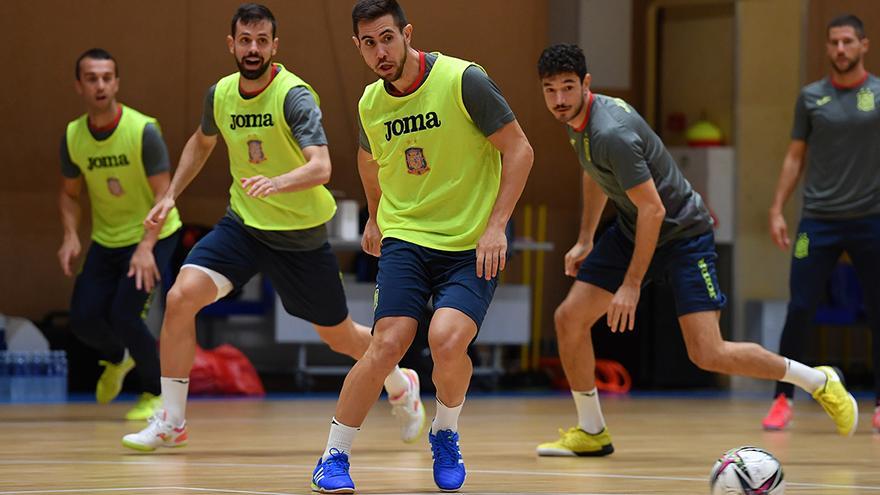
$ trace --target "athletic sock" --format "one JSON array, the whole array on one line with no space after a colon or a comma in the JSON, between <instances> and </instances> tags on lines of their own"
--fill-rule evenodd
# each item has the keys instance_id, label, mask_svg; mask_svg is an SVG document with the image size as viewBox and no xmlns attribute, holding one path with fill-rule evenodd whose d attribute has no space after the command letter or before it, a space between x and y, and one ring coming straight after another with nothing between
<instances>
[{"instance_id":1,"label":"athletic sock","mask_svg":"<svg viewBox=\"0 0 880 495\"><path fill-rule=\"evenodd\" d=\"M360 428L348 426L340 423L334 416L331 421L331 426L326 447L322 457L323 460L327 460L330 456L330 451L334 449L340 452L348 455L351 451L354 438Z\"/></svg>"},{"instance_id":2,"label":"athletic sock","mask_svg":"<svg viewBox=\"0 0 880 495\"><path fill-rule=\"evenodd\" d=\"M812 394L825 385L827 379L826 374L819 370L790 359L784 357L786 364L786 371L781 381L793 384Z\"/></svg>"},{"instance_id":3,"label":"athletic sock","mask_svg":"<svg viewBox=\"0 0 880 495\"><path fill-rule=\"evenodd\" d=\"M438 431L446 430L450 430L454 432L458 432L458 419L463 406L463 402L457 406L453 407L449 407L445 405L437 398L436 401L436 414L431 427L431 433L436 435Z\"/></svg>"},{"instance_id":4,"label":"athletic sock","mask_svg":"<svg viewBox=\"0 0 880 495\"><path fill-rule=\"evenodd\" d=\"M409 390L411 384L410 380L404 372L396 365L394 369L385 379L384 386L390 400L397 399Z\"/></svg>"},{"instance_id":5,"label":"athletic sock","mask_svg":"<svg viewBox=\"0 0 880 495\"><path fill-rule=\"evenodd\" d=\"M578 416L578 427L590 434L599 434L605 427L605 423L603 415L601 411L597 389L595 386L592 390L586 391L571 391L575 404Z\"/></svg>"},{"instance_id":6,"label":"athletic sock","mask_svg":"<svg viewBox=\"0 0 880 495\"><path fill-rule=\"evenodd\" d=\"M185 413L189 382L189 378L181 378L161 377L160 382L163 407L167 415L166 420L176 427L180 426L185 421Z\"/></svg>"}]
</instances>

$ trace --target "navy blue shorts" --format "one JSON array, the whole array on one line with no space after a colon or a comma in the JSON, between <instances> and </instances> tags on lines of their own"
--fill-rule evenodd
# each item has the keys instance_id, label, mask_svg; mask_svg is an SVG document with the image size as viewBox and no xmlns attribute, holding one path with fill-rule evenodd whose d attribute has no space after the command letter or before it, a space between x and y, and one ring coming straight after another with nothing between
<instances>
[{"instance_id":1,"label":"navy blue shorts","mask_svg":"<svg viewBox=\"0 0 880 495\"><path fill-rule=\"evenodd\" d=\"M391 316L408 316L420 321L429 298L433 298L433 309L445 307L457 309L471 318L479 330L497 286L497 278L486 280L476 276L476 250L458 251L445 251L423 247L413 243L393 238L384 238L382 244L378 269L374 321Z\"/></svg>"},{"instance_id":2,"label":"navy blue shorts","mask_svg":"<svg viewBox=\"0 0 880 495\"><path fill-rule=\"evenodd\" d=\"M184 263L201 266L216 271L229 279L235 288L241 287L257 273L262 273L267 277L278 294L286 311L290 314L320 326L335 326L346 319L348 311L338 263L328 243L313 251L284 251L271 248L252 236L240 225L228 217L223 217L212 230L194 246Z\"/></svg>"},{"instance_id":3,"label":"navy blue shorts","mask_svg":"<svg viewBox=\"0 0 880 495\"><path fill-rule=\"evenodd\" d=\"M800 221L792 252L790 279L791 308L804 311L814 311L827 289L827 282L844 251L848 254L856 271L862 289L870 301L875 302L880 300L880 216L875 215L866 217L845 219L830 219L804 218Z\"/></svg>"},{"instance_id":4,"label":"navy blue shorts","mask_svg":"<svg viewBox=\"0 0 880 495\"><path fill-rule=\"evenodd\" d=\"M719 310L726 304L726 297L720 290L715 265L717 255L715 251L714 234L710 232L702 235L671 241L657 248L645 276L645 283L658 279L667 279L672 288L678 316L699 312ZM634 245L615 224L604 232L579 269L577 279L601 288L614 294L622 283L631 260Z\"/></svg>"}]
</instances>

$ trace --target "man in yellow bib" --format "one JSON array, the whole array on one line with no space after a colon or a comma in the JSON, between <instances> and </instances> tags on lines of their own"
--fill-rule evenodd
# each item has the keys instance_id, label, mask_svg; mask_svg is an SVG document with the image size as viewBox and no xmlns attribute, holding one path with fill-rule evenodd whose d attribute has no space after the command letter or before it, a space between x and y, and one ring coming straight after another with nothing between
<instances>
[{"instance_id":1,"label":"man in yellow bib","mask_svg":"<svg viewBox=\"0 0 880 495\"><path fill-rule=\"evenodd\" d=\"M208 90L201 124L186 145L168 191L144 221L149 226L160 223L175 204L175 199L200 171L221 134L228 148L231 176L229 209L213 230L191 250L170 292L161 337L163 410L145 430L123 437L124 446L143 451L180 446L186 443L185 410L188 382L195 352L195 315L199 310L244 284L259 271L270 279L287 312L311 322L324 342L336 351L359 359L370 344L370 328L355 324L349 316L336 258L330 248L325 223L333 217L337 206L324 184L330 179L331 165L316 92L303 80L271 60L278 48L275 18L266 6L254 4L240 5L232 19L228 46L239 71L223 78ZM404 441L416 440L425 424L424 408L420 400L417 373L392 366L383 378Z\"/></svg>"},{"instance_id":2,"label":"man in yellow bib","mask_svg":"<svg viewBox=\"0 0 880 495\"><path fill-rule=\"evenodd\" d=\"M442 491L456 491L462 486L466 474L459 446L458 421L473 370L466 350L476 336L494 292L498 272L504 268L507 245L504 229L524 186L533 161L532 149L502 94L480 66L441 54L420 52L410 46L413 29L396 0L359 0L352 10L354 42L368 66L381 78L366 88L359 104L361 134L358 164L370 212L362 243L365 251L379 257L374 333L369 349L347 375L331 425L328 443L312 475L312 490L328 493L352 493L355 486L349 474L349 457L353 438L381 390L381 379L402 357L414 338L422 310L431 297L435 311L427 333L434 366L432 378L437 390L437 411L428 436L434 460L434 481Z\"/></svg>"},{"instance_id":3,"label":"man in yellow bib","mask_svg":"<svg viewBox=\"0 0 880 495\"><path fill-rule=\"evenodd\" d=\"M160 404L160 370L156 341L143 321L151 294L176 247L181 223L176 210L170 210L164 222L157 229L145 230L141 220L154 204L154 198L165 194L170 181L168 153L156 120L116 101L119 84L116 62L106 50L92 48L81 55L76 64L76 89L86 105L86 113L69 123L61 143L62 185L58 200L65 235L58 256L64 274L72 277L74 261L82 251L78 231L81 210L79 202L83 184L87 185L92 217L92 242L81 270L77 275L70 311L71 329L79 339L102 354L105 359L99 362L105 368L97 384L96 398L99 403L109 403L119 394L126 374L136 367L142 392L136 406L125 415L130 420L146 420Z\"/></svg>"}]
</instances>

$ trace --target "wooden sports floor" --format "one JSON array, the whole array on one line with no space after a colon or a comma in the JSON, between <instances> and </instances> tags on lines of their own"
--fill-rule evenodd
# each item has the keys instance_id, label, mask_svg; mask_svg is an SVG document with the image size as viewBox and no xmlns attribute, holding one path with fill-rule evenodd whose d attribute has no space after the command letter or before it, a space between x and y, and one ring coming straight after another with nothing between
<instances>
[{"instance_id":1,"label":"wooden sports floor","mask_svg":"<svg viewBox=\"0 0 880 495\"><path fill-rule=\"evenodd\" d=\"M839 438L819 406L807 401L796 402L796 423L789 432L765 433L759 427L769 400L603 397L603 407L617 451L607 458L538 458L533 453L537 443L555 438L558 428L571 426L575 414L569 397L470 397L459 424L468 477L461 493L672 494L708 494L707 475L715 459L726 449L749 444L769 449L783 462L788 494L880 494L880 436L870 432L870 403L861 401L860 428L854 438ZM335 401L323 399L192 401L188 410L190 445L184 448L145 454L129 451L120 445L120 437L143 426L118 419L130 404L0 405L0 494L182 494L310 494L309 477L324 446ZM437 493L431 474L431 457L426 441L411 445L401 444L387 403L382 401L374 408L354 445L352 473L360 494Z\"/></svg>"}]
</instances>

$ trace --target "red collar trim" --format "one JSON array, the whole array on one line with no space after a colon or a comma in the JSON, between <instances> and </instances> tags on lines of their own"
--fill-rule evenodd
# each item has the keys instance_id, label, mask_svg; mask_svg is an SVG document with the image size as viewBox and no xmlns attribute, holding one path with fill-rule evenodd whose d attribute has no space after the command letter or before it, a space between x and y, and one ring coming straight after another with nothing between
<instances>
[{"instance_id":1,"label":"red collar trim","mask_svg":"<svg viewBox=\"0 0 880 495\"><path fill-rule=\"evenodd\" d=\"M837 89L853 89L863 85L869 76L869 72L866 71L862 78L856 82L849 85L846 85L836 82L833 77L830 78L832 86Z\"/></svg>"},{"instance_id":2,"label":"red collar trim","mask_svg":"<svg viewBox=\"0 0 880 495\"><path fill-rule=\"evenodd\" d=\"M425 79L426 67L426 53L422 51L419 51L419 73L417 79L405 90L399 93L393 85L390 87L394 89L394 96L405 96L411 94L419 88Z\"/></svg>"},{"instance_id":3,"label":"red collar trim","mask_svg":"<svg viewBox=\"0 0 880 495\"><path fill-rule=\"evenodd\" d=\"M591 113L591 109L594 99L594 93L589 92L589 94L585 116L583 121L578 127L573 130L579 133L584 131L589 121Z\"/></svg>"},{"instance_id":4,"label":"red collar trim","mask_svg":"<svg viewBox=\"0 0 880 495\"><path fill-rule=\"evenodd\" d=\"M257 90L252 92L246 91L239 85L239 91L241 95L246 98L252 98L257 96L263 92L271 84L275 77L280 71L280 66L276 64L273 64L272 72L270 78L269 82L263 87Z\"/></svg>"},{"instance_id":5,"label":"red collar trim","mask_svg":"<svg viewBox=\"0 0 880 495\"><path fill-rule=\"evenodd\" d=\"M121 119L123 109L123 105L117 103L117 110L116 115L113 121L102 127L94 127L89 119L88 126L90 130L94 133L103 133L111 131L115 129L118 125Z\"/></svg>"}]
</instances>

